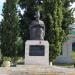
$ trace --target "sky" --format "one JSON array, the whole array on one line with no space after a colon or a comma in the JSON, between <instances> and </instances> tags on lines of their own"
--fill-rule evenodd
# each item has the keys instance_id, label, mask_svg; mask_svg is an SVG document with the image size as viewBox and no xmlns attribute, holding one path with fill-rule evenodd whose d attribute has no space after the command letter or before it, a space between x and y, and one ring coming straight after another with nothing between
<instances>
[{"instance_id":1,"label":"sky","mask_svg":"<svg viewBox=\"0 0 75 75\"><path fill-rule=\"evenodd\" d=\"M0 22L2 19L2 14L1 16L2 13L3 3L6 1L4 0L0 0Z\"/></svg>"},{"instance_id":2,"label":"sky","mask_svg":"<svg viewBox=\"0 0 75 75\"><path fill-rule=\"evenodd\" d=\"M2 14L1 16L2 13L3 3L6 1L4 0L0 0L0 22L2 19ZM75 3L73 3L71 7L74 8L75 8ZM75 14L74 12L74 16L75 18Z\"/></svg>"},{"instance_id":3,"label":"sky","mask_svg":"<svg viewBox=\"0 0 75 75\"><path fill-rule=\"evenodd\" d=\"M74 8L75 8L75 2L74 2L71 7ZM74 18L75 16L75 11L74 13Z\"/></svg>"}]
</instances>

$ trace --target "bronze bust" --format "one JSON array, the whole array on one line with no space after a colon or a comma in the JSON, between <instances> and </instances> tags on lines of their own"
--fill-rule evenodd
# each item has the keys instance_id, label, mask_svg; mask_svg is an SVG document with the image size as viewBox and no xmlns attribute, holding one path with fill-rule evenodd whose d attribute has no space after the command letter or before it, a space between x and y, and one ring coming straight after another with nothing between
<instances>
[{"instance_id":1,"label":"bronze bust","mask_svg":"<svg viewBox=\"0 0 75 75\"><path fill-rule=\"evenodd\" d=\"M45 26L44 22L40 20L40 13L38 12L36 12L36 16L35 14L36 20L33 20L29 28L30 32L30 40L44 40L45 32Z\"/></svg>"}]
</instances>

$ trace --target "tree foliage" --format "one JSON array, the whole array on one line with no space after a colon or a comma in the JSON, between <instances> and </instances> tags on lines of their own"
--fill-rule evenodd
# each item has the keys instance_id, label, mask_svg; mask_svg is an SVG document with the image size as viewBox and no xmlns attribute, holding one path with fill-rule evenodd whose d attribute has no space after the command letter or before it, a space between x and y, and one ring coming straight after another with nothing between
<instances>
[{"instance_id":1,"label":"tree foliage","mask_svg":"<svg viewBox=\"0 0 75 75\"><path fill-rule=\"evenodd\" d=\"M68 30L69 25L73 24L75 20L74 19L74 14L73 16L74 11L74 8L70 8L72 3L75 2L75 0L62 0L63 6L63 17L62 28L64 31L64 39L66 35L67 36L69 33L69 28Z\"/></svg>"},{"instance_id":2,"label":"tree foliage","mask_svg":"<svg viewBox=\"0 0 75 75\"><path fill-rule=\"evenodd\" d=\"M44 0L44 4L43 5L44 9L44 13L45 17L44 19L46 27L46 35L45 39L49 41L50 47L50 52L49 50L50 54L50 60L53 61L51 60L55 59L55 57L59 55L61 50L62 41L63 39L62 40L63 36L63 31L61 27L62 25L63 16L62 11L62 1L60 0L54 0L52 1L48 0Z\"/></svg>"},{"instance_id":3,"label":"tree foliage","mask_svg":"<svg viewBox=\"0 0 75 75\"><path fill-rule=\"evenodd\" d=\"M16 41L19 34L19 22L18 24L19 20L19 19L17 15L16 4L17 4L17 0L6 0L6 3L4 3L3 12L3 19L1 25L1 47L3 55L4 56L12 56L16 55L16 48L15 41Z\"/></svg>"}]
</instances>

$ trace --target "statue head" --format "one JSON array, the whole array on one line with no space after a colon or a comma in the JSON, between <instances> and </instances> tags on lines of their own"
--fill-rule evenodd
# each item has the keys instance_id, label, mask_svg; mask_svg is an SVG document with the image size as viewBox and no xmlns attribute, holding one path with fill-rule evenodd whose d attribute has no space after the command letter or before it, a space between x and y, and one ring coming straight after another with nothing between
<instances>
[{"instance_id":1,"label":"statue head","mask_svg":"<svg viewBox=\"0 0 75 75\"><path fill-rule=\"evenodd\" d=\"M35 16L34 16L37 22L38 21L40 20L40 12L38 10L36 13L35 11Z\"/></svg>"}]
</instances>

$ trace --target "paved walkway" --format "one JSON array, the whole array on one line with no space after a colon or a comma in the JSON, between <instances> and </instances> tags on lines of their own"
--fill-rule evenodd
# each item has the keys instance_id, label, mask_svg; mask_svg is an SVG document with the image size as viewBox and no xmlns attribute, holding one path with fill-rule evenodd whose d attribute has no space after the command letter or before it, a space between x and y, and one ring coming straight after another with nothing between
<instances>
[{"instance_id":1,"label":"paved walkway","mask_svg":"<svg viewBox=\"0 0 75 75\"><path fill-rule=\"evenodd\" d=\"M27 66L20 65L22 66L12 67L1 67L0 70L0 75L75 75L75 69L73 68L66 68L55 66L39 66L25 65Z\"/></svg>"}]
</instances>

